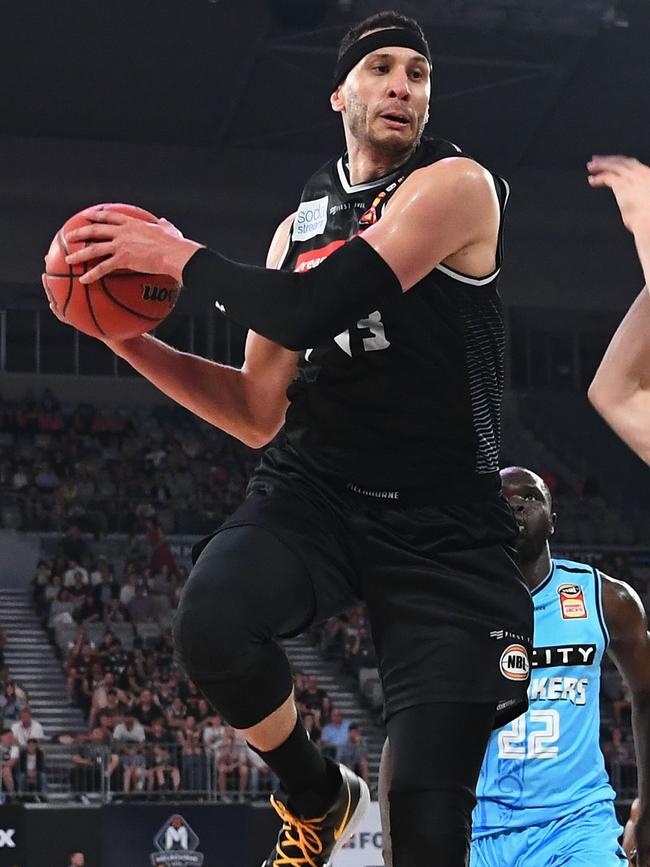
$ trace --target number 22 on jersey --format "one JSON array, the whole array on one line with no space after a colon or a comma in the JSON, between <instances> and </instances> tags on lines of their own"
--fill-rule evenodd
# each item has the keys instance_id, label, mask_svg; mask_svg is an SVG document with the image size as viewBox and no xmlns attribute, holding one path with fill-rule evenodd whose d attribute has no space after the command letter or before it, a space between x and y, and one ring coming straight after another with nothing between
<instances>
[{"instance_id":1,"label":"number 22 on jersey","mask_svg":"<svg viewBox=\"0 0 650 867\"><path fill-rule=\"evenodd\" d=\"M559 747L555 745L560 738L560 715L558 710L533 710L515 719L511 724L500 731L498 736L499 758L508 759L549 759L558 757Z\"/></svg>"}]
</instances>

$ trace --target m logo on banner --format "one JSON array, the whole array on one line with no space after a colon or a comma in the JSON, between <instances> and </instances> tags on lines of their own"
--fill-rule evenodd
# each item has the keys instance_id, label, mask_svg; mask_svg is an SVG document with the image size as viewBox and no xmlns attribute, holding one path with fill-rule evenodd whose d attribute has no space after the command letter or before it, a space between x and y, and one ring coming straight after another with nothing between
<instances>
[{"instance_id":1,"label":"m logo on banner","mask_svg":"<svg viewBox=\"0 0 650 867\"><path fill-rule=\"evenodd\" d=\"M196 851L199 844L199 838L183 817L177 814L170 817L153 839L158 851L150 855L151 865L165 865L165 867L202 867L204 860L204 855Z\"/></svg>"}]
</instances>

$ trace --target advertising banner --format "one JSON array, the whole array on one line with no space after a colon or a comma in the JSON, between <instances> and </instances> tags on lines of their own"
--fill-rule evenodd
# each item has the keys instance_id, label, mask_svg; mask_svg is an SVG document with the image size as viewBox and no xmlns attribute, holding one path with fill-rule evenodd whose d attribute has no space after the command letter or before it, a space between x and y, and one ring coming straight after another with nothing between
<instances>
[{"instance_id":1,"label":"advertising banner","mask_svg":"<svg viewBox=\"0 0 650 867\"><path fill-rule=\"evenodd\" d=\"M27 808L0 806L0 867L68 867L73 852L84 853L86 867L238 867L260 865L272 849L281 823L271 807L264 806L181 803L131 804L73 808L40 805ZM335 859L334 867L383 867L382 842L378 805L372 802L369 812L350 841Z\"/></svg>"},{"instance_id":2,"label":"advertising banner","mask_svg":"<svg viewBox=\"0 0 650 867\"><path fill-rule=\"evenodd\" d=\"M372 802L369 810L357 830L348 843L334 860L334 867L383 867L382 846L382 836L379 809L379 803Z\"/></svg>"},{"instance_id":3,"label":"advertising banner","mask_svg":"<svg viewBox=\"0 0 650 867\"><path fill-rule=\"evenodd\" d=\"M271 809L239 805L186 805L182 804L164 805L112 806L103 809L102 867L241 867L245 864L260 864L270 851L278 823L277 817Z\"/></svg>"},{"instance_id":4,"label":"advertising banner","mask_svg":"<svg viewBox=\"0 0 650 867\"><path fill-rule=\"evenodd\" d=\"M24 811L22 807L3 804L0 808L0 867L24 867L25 861L25 845L26 837L24 827Z\"/></svg>"}]
</instances>

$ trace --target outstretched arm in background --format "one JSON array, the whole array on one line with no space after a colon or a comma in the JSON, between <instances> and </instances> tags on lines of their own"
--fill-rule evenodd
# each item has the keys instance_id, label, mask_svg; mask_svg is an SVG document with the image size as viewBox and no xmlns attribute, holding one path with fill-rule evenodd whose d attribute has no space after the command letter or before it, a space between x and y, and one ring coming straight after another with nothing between
<instances>
[{"instance_id":1,"label":"outstretched arm in background","mask_svg":"<svg viewBox=\"0 0 650 867\"><path fill-rule=\"evenodd\" d=\"M641 459L650 464L650 293L650 167L628 157L594 157L588 165L590 186L595 187L609 187L614 193L624 224L633 235L647 286L636 299L617 330L596 373L588 392L590 401L617 434Z\"/></svg>"}]
</instances>

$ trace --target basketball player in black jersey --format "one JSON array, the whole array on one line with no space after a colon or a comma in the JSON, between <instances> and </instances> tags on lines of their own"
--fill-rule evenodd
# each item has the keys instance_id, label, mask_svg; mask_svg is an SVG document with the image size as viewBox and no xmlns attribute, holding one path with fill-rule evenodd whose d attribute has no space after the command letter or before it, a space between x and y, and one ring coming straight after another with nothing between
<instances>
[{"instance_id":1,"label":"basketball player in black jersey","mask_svg":"<svg viewBox=\"0 0 650 867\"><path fill-rule=\"evenodd\" d=\"M237 263L182 237L169 223L145 224L112 212L88 211L95 224L69 235L90 244L69 263L107 257L83 279L92 280L118 267L177 276L189 291L204 291L226 315L251 329L241 371L181 353L150 336L108 345L173 399L252 446L264 446L285 426L254 472L244 504L201 546L175 620L175 643L189 675L281 778L282 790L272 801L283 822L277 845L264 864L324 867L353 831L369 798L365 784L348 770L324 759L310 742L297 715L288 661L276 639L298 633L362 598L367 603L381 671L394 768L391 796L394 860L397 867L460 867L466 863L475 784L491 729L519 715L526 705L532 618L530 595L513 559L518 525L501 493L498 466L504 333L497 282L501 261L501 227L508 186L447 141L421 139L428 114L432 66L428 47L418 23L391 11L367 19L343 37L333 83L331 106L342 118L347 150L309 179L296 212L277 228L265 270ZM415 731L429 733L424 752Z\"/></svg>"}]
</instances>

